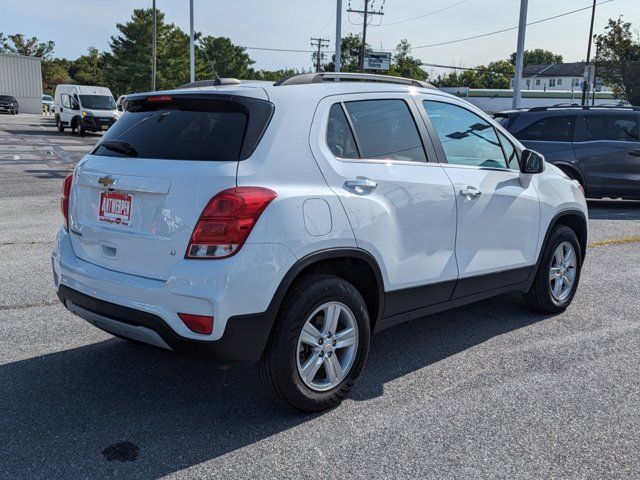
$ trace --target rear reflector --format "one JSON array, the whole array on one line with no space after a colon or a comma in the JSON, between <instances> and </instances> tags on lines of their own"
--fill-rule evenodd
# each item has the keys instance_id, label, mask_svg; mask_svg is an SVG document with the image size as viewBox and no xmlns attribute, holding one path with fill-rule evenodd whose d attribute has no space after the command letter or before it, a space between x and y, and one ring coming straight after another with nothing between
<instances>
[{"instance_id":1,"label":"rear reflector","mask_svg":"<svg viewBox=\"0 0 640 480\"><path fill-rule=\"evenodd\" d=\"M62 192L60 203L60 208L64 218L64 226L66 230L68 230L69 216L69 202L73 178L73 174L66 177L63 183Z\"/></svg>"},{"instance_id":2,"label":"rear reflector","mask_svg":"<svg viewBox=\"0 0 640 480\"><path fill-rule=\"evenodd\" d=\"M198 315L182 313L178 313L178 315L185 325L192 331L196 333L203 334L211 334L213 329L213 325L214 317L210 316Z\"/></svg>"},{"instance_id":3,"label":"rear reflector","mask_svg":"<svg viewBox=\"0 0 640 480\"><path fill-rule=\"evenodd\" d=\"M211 199L207 205L194 229L185 257L197 259L217 259L229 257L238 252L246 240L261 214L271 201L276 198L277 194L271 190L260 187L237 187L222 191Z\"/></svg>"}]
</instances>

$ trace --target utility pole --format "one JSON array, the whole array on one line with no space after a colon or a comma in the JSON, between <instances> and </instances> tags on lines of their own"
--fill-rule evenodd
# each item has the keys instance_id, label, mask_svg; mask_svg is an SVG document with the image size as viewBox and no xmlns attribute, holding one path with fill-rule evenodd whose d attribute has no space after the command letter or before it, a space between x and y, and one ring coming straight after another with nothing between
<instances>
[{"instance_id":1,"label":"utility pole","mask_svg":"<svg viewBox=\"0 0 640 480\"><path fill-rule=\"evenodd\" d=\"M342 0L337 0L336 23L336 35L335 46L334 69L335 72L340 72L341 66L341 34L342 12Z\"/></svg>"},{"instance_id":2,"label":"utility pole","mask_svg":"<svg viewBox=\"0 0 640 480\"><path fill-rule=\"evenodd\" d=\"M152 51L152 91L156 91L156 75L157 53L157 19L156 4L156 0L153 0L153 28Z\"/></svg>"},{"instance_id":3,"label":"utility pole","mask_svg":"<svg viewBox=\"0 0 640 480\"><path fill-rule=\"evenodd\" d=\"M321 61L324 57L324 55L321 51L322 48L327 48L329 44L330 40L326 39L319 38L315 38L311 37L311 46L317 47L317 52L313 52L316 60L316 72L319 73L321 69Z\"/></svg>"},{"instance_id":4,"label":"utility pole","mask_svg":"<svg viewBox=\"0 0 640 480\"><path fill-rule=\"evenodd\" d=\"M512 106L515 109L519 108L521 99L521 84L523 73L524 50L527 20L528 0L521 0L519 22L517 46L516 59L516 69L515 73Z\"/></svg>"},{"instance_id":5,"label":"utility pole","mask_svg":"<svg viewBox=\"0 0 640 480\"><path fill-rule=\"evenodd\" d=\"M346 12L353 13L358 13L363 15L363 28L362 43L359 62L359 69L362 73L364 70L364 60L366 48L366 35L368 23L369 16L381 15L380 16L384 15L383 6L378 10L369 10L369 3L372 3L376 0L364 0L364 10L354 10L350 8L350 0L349 3L349 7ZM384 0L382 4L384 6Z\"/></svg>"},{"instance_id":6,"label":"utility pole","mask_svg":"<svg viewBox=\"0 0 640 480\"><path fill-rule=\"evenodd\" d=\"M195 63L194 42L194 13L193 0L190 0L190 81L191 83L195 82Z\"/></svg>"},{"instance_id":7,"label":"utility pole","mask_svg":"<svg viewBox=\"0 0 640 480\"><path fill-rule=\"evenodd\" d=\"M589 37L585 69L585 76L583 85L582 100L582 106L586 106L587 102L588 95L590 83L589 80L589 76L586 72L589 71L590 61L591 47L593 39L593 30L595 17L596 3L597 0L593 0L593 3L591 20ZM594 82L595 84L595 77Z\"/></svg>"}]
</instances>

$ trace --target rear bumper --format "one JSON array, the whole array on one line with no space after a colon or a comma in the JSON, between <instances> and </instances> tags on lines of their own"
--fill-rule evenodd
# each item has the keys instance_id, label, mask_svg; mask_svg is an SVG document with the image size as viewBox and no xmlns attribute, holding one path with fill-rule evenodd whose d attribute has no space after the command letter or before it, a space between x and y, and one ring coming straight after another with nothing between
<instances>
[{"instance_id":1,"label":"rear bumper","mask_svg":"<svg viewBox=\"0 0 640 480\"><path fill-rule=\"evenodd\" d=\"M176 334L161 317L150 313L126 307L98 299L61 285L57 293L60 300L70 311L91 323L95 326L110 333L126 337L192 357L223 364L252 363L258 361L267 343L275 315L268 311L262 314L237 316L229 319L224 337L217 341L208 341L189 339Z\"/></svg>"},{"instance_id":2,"label":"rear bumper","mask_svg":"<svg viewBox=\"0 0 640 480\"><path fill-rule=\"evenodd\" d=\"M279 304L276 294L279 284L296 259L288 248L282 245L246 244L238 255L221 261L184 260L178 263L167 281L146 278L114 271L82 260L74 254L68 231L60 229L52 255L53 280L59 298L69 310L102 329L112 333L191 355L227 363L255 362L259 359L265 346L276 315L273 306ZM178 316L178 312L214 316L214 325L212 335L201 335L189 330Z\"/></svg>"}]
</instances>

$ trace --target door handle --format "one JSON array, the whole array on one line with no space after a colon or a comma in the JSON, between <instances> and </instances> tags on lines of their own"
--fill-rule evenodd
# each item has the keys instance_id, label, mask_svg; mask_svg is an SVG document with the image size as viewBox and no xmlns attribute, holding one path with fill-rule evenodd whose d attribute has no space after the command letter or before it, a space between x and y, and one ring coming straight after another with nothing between
<instances>
[{"instance_id":1,"label":"door handle","mask_svg":"<svg viewBox=\"0 0 640 480\"><path fill-rule=\"evenodd\" d=\"M344 182L344 186L349 189L353 189L357 193L361 194L374 189L377 187L377 182L365 177L358 176L355 180L348 180Z\"/></svg>"},{"instance_id":2,"label":"door handle","mask_svg":"<svg viewBox=\"0 0 640 480\"><path fill-rule=\"evenodd\" d=\"M477 198L481 195L482 192L475 187L471 186L467 186L466 188L460 190L460 194L466 197L467 200L471 200Z\"/></svg>"},{"instance_id":3,"label":"door handle","mask_svg":"<svg viewBox=\"0 0 640 480\"><path fill-rule=\"evenodd\" d=\"M629 155L636 156L640 157L640 149L635 149L633 150L628 151Z\"/></svg>"},{"instance_id":4,"label":"door handle","mask_svg":"<svg viewBox=\"0 0 640 480\"><path fill-rule=\"evenodd\" d=\"M63 112L63 108L61 106L60 108L60 112Z\"/></svg>"}]
</instances>

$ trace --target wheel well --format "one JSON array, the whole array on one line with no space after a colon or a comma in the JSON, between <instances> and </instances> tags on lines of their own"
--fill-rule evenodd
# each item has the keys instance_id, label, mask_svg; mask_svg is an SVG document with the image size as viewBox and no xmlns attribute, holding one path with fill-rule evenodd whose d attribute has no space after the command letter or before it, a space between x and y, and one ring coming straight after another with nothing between
<instances>
[{"instance_id":1,"label":"wheel well","mask_svg":"<svg viewBox=\"0 0 640 480\"><path fill-rule=\"evenodd\" d=\"M368 309L372 332L382 311L381 300L382 285L379 284L378 276L371 265L366 261L362 259L354 257L339 257L320 260L307 266L296 275L294 282L303 275L311 273L317 273L333 275L340 277L351 283L359 292L362 296Z\"/></svg>"},{"instance_id":2,"label":"wheel well","mask_svg":"<svg viewBox=\"0 0 640 480\"><path fill-rule=\"evenodd\" d=\"M573 213L568 213L558 217L553 225L563 225L569 227L575 232L581 247L582 259L584 261L587 245L587 226L586 219L581 215Z\"/></svg>"}]
</instances>

